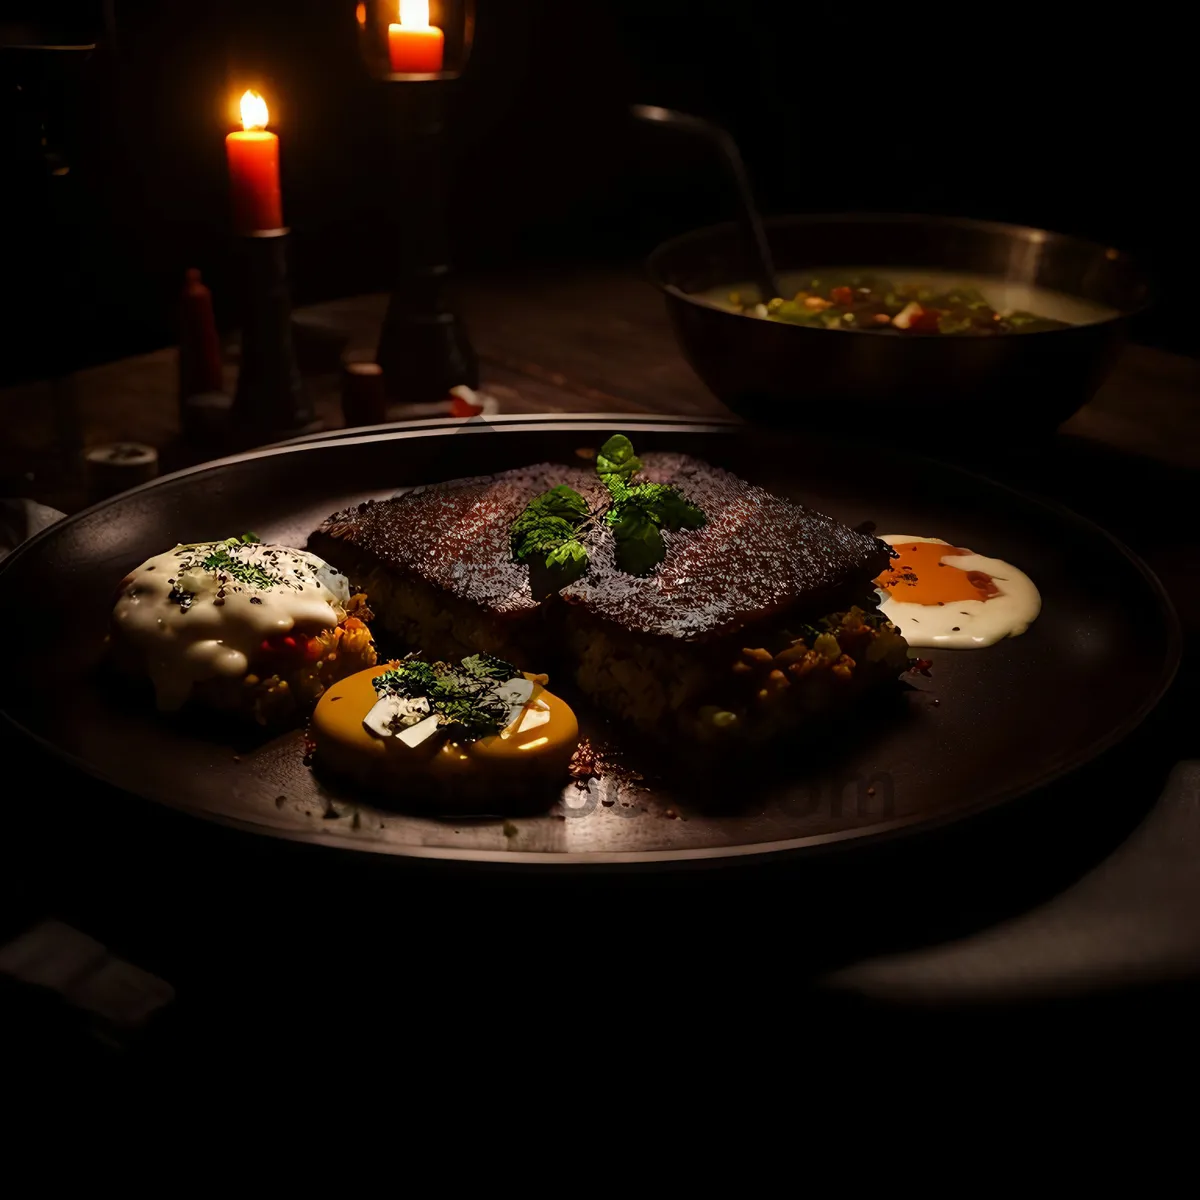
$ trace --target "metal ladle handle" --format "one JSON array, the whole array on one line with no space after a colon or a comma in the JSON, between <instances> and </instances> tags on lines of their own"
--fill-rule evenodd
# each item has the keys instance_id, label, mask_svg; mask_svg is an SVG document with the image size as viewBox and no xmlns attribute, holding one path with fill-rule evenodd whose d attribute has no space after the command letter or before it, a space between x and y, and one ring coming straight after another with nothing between
<instances>
[{"instance_id":1,"label":"metal ladle handle","mask_svg":"<svg viewBox=\"0 0 1200 1200\"><path fill-rule=\"evenodd\" d=\"M652 123L671 126L703 137L718 151L734 183L738 200L738 214L750 261L751 273L765 301L781 295L770 249L742 156L732 136L723 128L700 117L656 106L632 105L630 111L635 119Z\"/></svg>"}]
</instances>

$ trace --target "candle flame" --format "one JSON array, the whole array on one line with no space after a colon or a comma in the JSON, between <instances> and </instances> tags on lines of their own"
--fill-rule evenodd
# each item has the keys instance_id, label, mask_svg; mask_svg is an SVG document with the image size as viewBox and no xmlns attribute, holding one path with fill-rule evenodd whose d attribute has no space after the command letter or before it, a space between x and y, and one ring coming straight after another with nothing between
<instances>
[{"instance_id":1,"label":"candle flame","mask_svg":"<svg viewBox=\"0 0 1200 1200\"><path fill-rule=\"evenodd\" d=\"M399 0L399 15L401 25L406 28L429 28L429 0Z\"/></svg>"},{"instance_id":2,"label":"candle flame","mask_svg":"<svg viewBox=\"0 0 1200 1200\"><path fill-rule=\"evenodd\" d=\"M367 18L366 6L363 2L356 5L356 17L357 23L361 26L365 25Z\"/></svg>"},{"instance_id":3,"label":"candle flame","mask_svg":"<svg viewBox=\"0 0 1200 1200\"><path fill-rule=\"evenodd\" d=\"M247 90L241 98L240 109L243 128L247 131L265 129L268 122L268 112L266 104L262 96L255 91Z\"/></svg>"}]
</instances>

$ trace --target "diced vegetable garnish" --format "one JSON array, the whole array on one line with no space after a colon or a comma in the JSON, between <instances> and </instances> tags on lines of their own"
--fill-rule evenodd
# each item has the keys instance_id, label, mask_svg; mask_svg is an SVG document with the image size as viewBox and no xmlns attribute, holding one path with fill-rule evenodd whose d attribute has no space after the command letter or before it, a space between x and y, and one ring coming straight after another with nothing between
<instances>
[{"instance_id":1,"label":"diced vegetable garnish","mask_svg":"<svg viewBox=\"0 0 1200 1200\"><path fill-rule=\"evenodd\" d=\"M764 303L754 297L732 292L728 300L739 312L781 322L828 329L863 330L907 336L922 335L990 335L1067 328L1069 323L1026 312L1001 313L992 308L976 288L958 287L945 290L911 284L902 286L871 276L853 276L849 278L806 278L803 289L791 297L775 297Z\"/></svg>"}]
</instances>

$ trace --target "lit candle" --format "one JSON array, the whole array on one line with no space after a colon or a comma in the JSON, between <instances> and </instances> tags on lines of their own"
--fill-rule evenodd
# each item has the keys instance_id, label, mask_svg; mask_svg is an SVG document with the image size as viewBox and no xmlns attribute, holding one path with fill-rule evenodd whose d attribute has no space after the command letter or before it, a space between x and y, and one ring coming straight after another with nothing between
<instances>
[{"instance_id":1,"label":"lit candle","mask_svg":"<svg viewBox=\"0 0 1200 1200\"><path fill-rule=\"evenodd\" d=\"M399 74L435 74L443 71L444 35L442 29L429 25L429 0L399 0L399 24L390 24L388 31L389 54L392 71Z\"/></svg>"},{"instance_id":2,"label":"lit candle","mask_svg":"<svg viewBox=\"0 0 1200 1200\"><path fill-rule=\"evenodd\" d=\"M266 130L268 111L263 99L257 92L247 91L241 98L241 115L244 131L229 133L226 142L235 229L241 235L283 227L279 171L279 144L277 135Z\"/></svg>"}]
</instances>

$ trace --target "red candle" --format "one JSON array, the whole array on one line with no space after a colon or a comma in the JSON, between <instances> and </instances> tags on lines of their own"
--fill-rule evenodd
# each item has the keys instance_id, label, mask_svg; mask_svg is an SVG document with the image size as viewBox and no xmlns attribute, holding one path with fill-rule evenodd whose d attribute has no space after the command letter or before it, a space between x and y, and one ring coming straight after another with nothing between
<instances>
[{"instance_id":1,"label":"red candle","mask_svg":"<svg viewBox=\"0 0 1200 1200\"><path fill-rule=\"evenodd\" d=\"M241 99L243 131L229 133L226 144L235 228L240 235L283 228L279 171L279 145L277 135L266 130L268 115L266 105L261 96L248 90Z\"/></svg>"},{"instance_id":2,"label":"red candle","mask_svg":"<svg viewBox=\"0 0 1200 1200\"><path fill-rule=\"evenodd\" d=\"M444 51L444 35L442 29L429 25L429 0L400 0L399 7L400 24L390 24L388 30L389 53L392 71L399 74L435 74L443 71Z\"/></svg>"}]
</instances>

